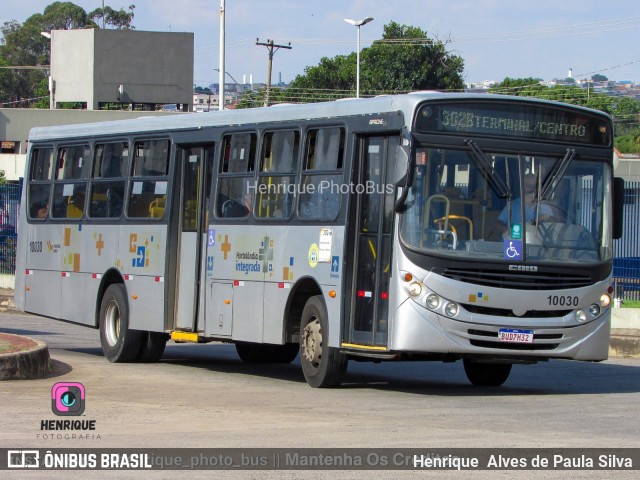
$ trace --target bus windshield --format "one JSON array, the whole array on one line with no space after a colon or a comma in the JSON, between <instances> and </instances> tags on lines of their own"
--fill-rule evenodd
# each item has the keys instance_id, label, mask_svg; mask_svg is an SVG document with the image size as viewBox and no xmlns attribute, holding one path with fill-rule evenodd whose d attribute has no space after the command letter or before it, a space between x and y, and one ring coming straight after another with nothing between
<instances>
[{"instance_id":1,"label":"bus windshield","mask_svg":"<svg viewBox=\"0 0 640 480\"><path fill-rule=\"evenodd\" d=\"M557 156L502 153L483 151L470 140L468 149L417 148L412 186L409 190L401 226L401 236L404 244L410 248L432 254L463 256L472 259L501 259L511 261L597 263L611 259L612 254L608 220L611 207L608 199L611 187L611 168L605 161L583 160L571 148Z\"/></svg>"}]
</instances>

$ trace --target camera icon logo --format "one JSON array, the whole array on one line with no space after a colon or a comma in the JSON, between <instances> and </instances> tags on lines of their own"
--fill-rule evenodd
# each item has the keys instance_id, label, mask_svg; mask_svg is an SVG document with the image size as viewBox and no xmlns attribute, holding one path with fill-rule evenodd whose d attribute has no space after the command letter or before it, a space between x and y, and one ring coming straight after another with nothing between
<instances>
[{"instance_id":1,"label":"camera icon logo","mask_svg":"<svg viewBox=\"0 0 640 480\"><path fill-rule=\"evenodd\" d=\"M60 382L53 385L51 393L52 397L52 410L55 415L62 416L78 416L83 414L85 409L85 388L81 383L73 382Z\"/></svg>"}]
</instances>

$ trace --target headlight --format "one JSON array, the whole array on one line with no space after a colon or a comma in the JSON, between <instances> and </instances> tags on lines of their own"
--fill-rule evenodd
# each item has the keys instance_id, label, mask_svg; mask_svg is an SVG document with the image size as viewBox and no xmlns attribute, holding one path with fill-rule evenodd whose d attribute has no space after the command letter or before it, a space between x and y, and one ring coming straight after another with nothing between
<instances>
[{"instance_id":1,"label":"headlight","mask_svg":"<svg viewBox=\"0 0 640 480\"><path fill-rule=\"evenodd\" d=\"M416 297L422 294L422 284L418 282L412 282L409 286L409 292L412 296Z\"/></svg>"},{"instance_id":2,"label":"headlight","mask_svg":"<svg viewBox=\"0 0 640 480\"><path fill-rule=\"evenodd\" d=\"M603 294L600 298L600 305L603 307L607 307L610 305L611 301L611 297L607 294Z\"/></svg>"},{"instance_id":3,"label":"headlight","mask_svg":"<svg viewBox=\"0 0 640 480\"><path fill-rule=\"evenodd\" d=\"M458 311L458 305L454 303L448 303L445 307L445 313L450 317L454 317L457 315Z\"/></svg>"},{"instance_id":4,"label":"headlight","mask_svg":"<svg viewBox=\"0 0 640 480\"><path fill-rule=\"evenodd\" d=\"M599 316L601 311L601 309L599 305L594 303L595 304L590 305L589 308L589 313L592 318L595 318Z\"/></svg>"},{"instance_id":5,"label":"headlight","mask_svg":"<svg viewBox=\"0 0 640 480\"><path fill-rule=\"evenodd\" d=\"M585 311L581 309L580 309L575 312L575 316L576 320L580 323L584 323L587 319L587 316Z\"/></svg>"},{"instance_id":6,"label":"headlight","mask_svg":"<svg viewBox=\"0 0 640 480\"><path fill-rule=\"evenodd\" d=\"M426 303L427 307L433 310L437 308L440 304L440 298L438 295L431 293L433 294L429 294L426 298Z\"/></svg>"}]
</instances>

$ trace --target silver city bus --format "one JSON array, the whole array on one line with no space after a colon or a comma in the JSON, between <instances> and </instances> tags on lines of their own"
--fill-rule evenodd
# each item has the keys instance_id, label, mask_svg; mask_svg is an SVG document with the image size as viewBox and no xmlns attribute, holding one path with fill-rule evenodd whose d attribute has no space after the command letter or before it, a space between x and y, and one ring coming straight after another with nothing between
<instances>
[{"instance_id":1,"label":"silver city bus","mask_svg":"<svg viewBox=\"0 0 640 480\"><path fill-rule=\"evenodd\" d=\"M306 381L315 388L340 384L349 360L462 360L469 380L475 385L500 385L507 379L513 363L532 363L553 358L599 361L607 358L610 324L612 241L621 231L621 183L612 176L612 121L602 112L546 101L490 95L418 93L375 98L32 129L19 227L16 302L24 311L98 328L105 356L112 362L155 361L162 356L167 340L233 342L241 359L247 362L291 362L298 353Z\"/></svg>"}]
</instances>

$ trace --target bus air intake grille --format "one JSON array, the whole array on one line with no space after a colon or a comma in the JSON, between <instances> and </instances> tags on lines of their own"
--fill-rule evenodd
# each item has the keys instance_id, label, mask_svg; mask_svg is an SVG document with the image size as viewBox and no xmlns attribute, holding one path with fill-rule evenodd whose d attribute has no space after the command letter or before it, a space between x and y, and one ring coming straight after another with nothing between
<instances>
[{"instance_id":1,"label":"bus air intake grille","mask_svg":"<svg viewBox=\"0 0 640 480\"><path fill-rule=\"evenodd\" d=\"M588 276L565 274L550 274L531 272L516 272L494 271L482 270L482 271L448 268L442 272L442 276L462 282L491 287L530 290L552 290L584 287L593 284L592 279Z\"/></svg>"},{"instance_id":2,"label":"bus air intake grille","mask_svg":"<svg viewBox=\"0 0 640 480\"><path fill-rule=\"evenodd\" d=\"M528 311L523 315L515 315L511 309L505 309L469 304L462 304L467 311L473 313L492 316L496 316L520 318L549 318L564 317L572 311L570 310L532 310Z\"/></svg>"},{"instance_id":3,"label":"bus air intake grille","mask_svg":"<svg viewBox=\"0 0 640 480\"><path fill-rule=\"evenodd\" d=\"M501 342L497 341L497 332L488 331L473 329L469 329L468 332L471 335L484 337L488 340L472 339L468 339L471 345L483 348L504 349L525 351L548 350L558 349L559 343L516 343ZM559 340L564 336L560 333L556 334L534 334L534 342L537 340Z\"/></svg>"}]
</instances>

